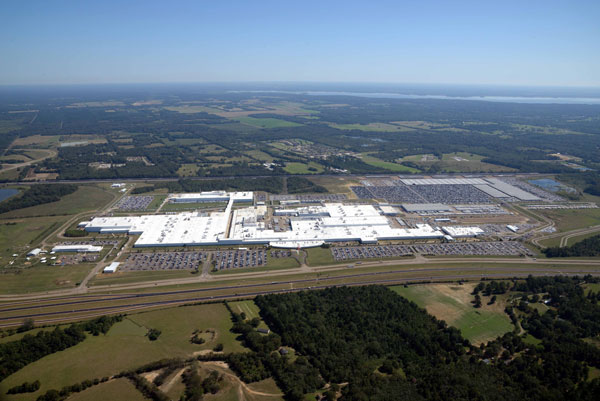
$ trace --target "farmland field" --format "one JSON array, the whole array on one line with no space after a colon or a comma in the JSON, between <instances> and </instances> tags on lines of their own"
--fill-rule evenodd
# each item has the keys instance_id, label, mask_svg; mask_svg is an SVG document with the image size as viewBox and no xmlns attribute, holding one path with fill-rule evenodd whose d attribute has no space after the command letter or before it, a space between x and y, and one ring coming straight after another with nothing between
<instances>
[{"instance_id":1,"label":"farmland field","mask_svg":"<svg viewBox=\"0 0 600 401\"><path fill-rule=\"evenodd\" d=\"M8 294L17 293L24 293L46 291L75 287L77 283L84 279L94 266L94 264L88 263L87 264L56 266L43 265L39 264L35 267L23 268L16 268L14 273L5 272L0 277L0 293Z\"/></svg>"},{"instance_id":2,"label":"farmland field","mask_svg":"<svg viewBox=\"0 0 600 401\"><path fill-rule=\"evenodd\" d=\"M513 329L510 319L504 312L504 304L500 299L493 305L487 305L487 297L482 297L483 306L477 310L470 302L473 298L471 294L474 284L455 285L449 284L433 284L431 285L412 285L407 287L399 286L391 287L394 291L419 305L440 320L445 320L448 324L460 329L463 336L475 344L488 341Z\"/></svg>"},{"instance_id":3,"label":"farmland field","mask_svg":"<svg viewBox=\"0 0 600 401\"><path fill-rule=\"evenodd\" d=\"M96 186L81 185L74 193L65 196L58 201L11 211L0 215L0 218L12 218L36 216L46 216L75 214L86 211L99 209L107 204L115 198L113 194Z\"/></svg>"},{"instance_id":4,"label":"farmland field","mask_svg":"<svg viewBox=\"0 0 600 401\"><path fill-rule=\"evenodd\" d=\"M234 119L242 123L259 128L271 128L290 127L294 127L301 126L301 124L296 123L284 120L273 118L265 118L243 117L238 117Z\"/></svg>"},{"instance_id":5,"label":"farmland field","mask_svg":"<svg viewBox=\"0 0 600 401\"><path fill-rule=\"evenodd\" d=\"M323 172L324 170L323 166L314 162L305 163L295 162L286 163L285 171L291 174L317 174ZM314 169L314 171L309 169Z\"/></svg>"}]
</instances>

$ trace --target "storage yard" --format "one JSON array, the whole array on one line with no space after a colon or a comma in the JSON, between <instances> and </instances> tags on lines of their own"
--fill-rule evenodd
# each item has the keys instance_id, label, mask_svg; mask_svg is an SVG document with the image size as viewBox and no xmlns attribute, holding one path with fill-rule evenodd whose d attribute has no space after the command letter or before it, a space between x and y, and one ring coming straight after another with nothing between
<instances>
[{"instance_id":1,"label":"storage yard","mask_svg":"<svg viewBox=\"0 0 600 401\"><path fill-rule=\"evenodd\" d=\"M139 211L146 210L151 203L154 199L154 196L126 196L119 201L116 206L119 210L130 211Z\"/></svg>"},{"instance_id":2,"label":"storage yard","mask_svg":"<svg viewBox=\"0 0 600 401\"><path fill-rule=\"evenodd\" d=\"M124 263L122 263L119 269L121 271L140 271L163 270L193 270L198 268L208 258L208 253L204 252L158 252L154 253L130 253Z\"/></svg>"}]
</instances>

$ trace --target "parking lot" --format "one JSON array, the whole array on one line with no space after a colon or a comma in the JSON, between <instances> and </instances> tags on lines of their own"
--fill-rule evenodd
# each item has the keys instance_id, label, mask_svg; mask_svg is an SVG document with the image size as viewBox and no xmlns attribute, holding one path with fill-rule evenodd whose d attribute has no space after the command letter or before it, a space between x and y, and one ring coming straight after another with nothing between
<instances>
[{"instance_id":1,"label":"parking lot","mask_svg":"<svg viewBox=\"0 0 600 401\"><path fill-rule=\"evenodd\" d=\"M488 195L471 185L453 184L431 185L405 185L399 182L397 185L389 186L378 186L350 187L359 199L382 199L392 203L439 203L456 205L477 204L488 204L493 201Z\"/></svg>"},{"instance_id":2,"label":"parking lot","mask_svg":"<svg viewBox=\"0 0 600 401\"><path fill-rule=\"evenodd\" d=\"M213 260L215 263L215 268L219 270L248 267L257 267L266 265L267 259L267 252L264 250L232 250L230 251L217 251L213 252Z\"/></svg>"},{"instance_id":3,"label":"parking lot","mask_svg":"<svg viewBox=\"0 0 600 401\"><path fill-rule=\"evenodd\" d=\"M118 269L121 271L145 271L168 270L192 270L200 267L203 262L205 261L209 254L208 252L158 252L154 253L131 253Z\"/></svg>"},{"instance_id":4,"label":"parking lot","mask_svg":"<svg viewBox=\"0 0 600 401\"><path fill-rule=\"evenodd\" d=\"M141 196L127 196L122 199L117 203L116 207L121 210L145 210L150 204L153 200L154 196L145 195Z\"/></svg>"},{"instance_id":5,"label":"parking lot","mask_svg":"<svg viewBox=\"0 0 600 401\"><path fill-rule=\"evenodd\" d=\"M379 246L366 246L344 247L332 247L331 250L333 256L336 261L346 260L380 258L393 257L408 256L413 254L413 250L408 245L383 245Z\"/></svg>"},{"instance_id":6,"label":"parking lot","mask_svg":"<svg viewBox=\"0 0 600 401\"><path fill-rule=\"evenodd\" d=\"M269 256L273 258L282 258L291 257L292 255L292 251L288 250L273 250L269 252Z\"/></svg>"},{"instance_id":7,"label":"parking lot","mask_svg":"<svg viewBox=\"0 0 600 401\"><path fill-rule=\"evenodd\" d=\"M412 246L417 253L424 255L438 256L443 255L462 255L467 256L471 255L478 256L490 255L499 256L517 256L526 255L533 256L532 252L519 242L512 241L496 242L479 242L457 243L425 244L416 244Z\"/></svg>"},{"instance_id":8,"label":"parking lot","mask_svg":"<svg viewBox=\"0 0 600 401\"><path fill-rule=\"evenodd\" d=\"M503 256L518 256L525 255L534 256L529 249L528 249L519 242L511 241L498 241L494 242L483 242L423 244L405 245L350 246L346 247L332 247L331 250L333 256L336 261L382 258L388 258L406 256L417 254L433 256L449 255L482 256L486 255Z\"/></svg>"}]
</instances>

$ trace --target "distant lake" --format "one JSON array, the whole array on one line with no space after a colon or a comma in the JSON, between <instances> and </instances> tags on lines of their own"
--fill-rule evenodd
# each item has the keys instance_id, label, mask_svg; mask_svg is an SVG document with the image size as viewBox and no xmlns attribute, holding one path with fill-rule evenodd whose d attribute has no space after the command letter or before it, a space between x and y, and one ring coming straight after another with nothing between
<instances>
[{"instance_id":1,"label":"distant lake","mask_svg":"<svg viewBox=\"0 0 600 401\"><path fill-rule=\"evenodd\" d=\"M391 93L348 92L342 91L295 91L259 90L257 91L229 91L235 93L282 93L303 95L316 96L350 96L370 98L405 99L426 99L449 100L462 100L513 103L544 104L575 104L600 105L600 97L582 97L538 96L492 96L488 95L476 96L453 96L432 94L430 95Z\"/></svg>"},{"instance_id":2,"label":"distant lake","mask_svg":"<svg viewBox=\"0 0 600 401\"><path fill-rule=\"evenodd\" d=\"M4 188L0 188L0 202L4 200L17 194L19 191L15 189Z\"/></svg>"}]
</instances>

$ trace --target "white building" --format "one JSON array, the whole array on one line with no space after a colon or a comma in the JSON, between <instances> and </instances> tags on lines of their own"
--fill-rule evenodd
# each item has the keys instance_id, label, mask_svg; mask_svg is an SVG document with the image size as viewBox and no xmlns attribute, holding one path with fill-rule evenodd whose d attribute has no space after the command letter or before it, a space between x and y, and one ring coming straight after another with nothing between
<instances>
[{"instance_id":1,"label":"white building","mask_svg":"<svg viewBox=\"0 0 600 401\"><path fill-rule=\"evenodd\" d=\"M107 266L103 269L103 273L114 273L117 271L118 267L120 264L120 262L112 262L111 264Z\"/></svg>"},{"instance_id":2,"label":"white building","mask_svg":"<svg viewBox=\"0 0 600 401\"><path fill-rule=\"evenodd\" d=\"M506 228L515 233L517 233L519 229L520 228L514 225L507 225Z\"/></svg>"},{"instance_id":3,"label":"white building","mask_svg":"<svg viewBox=\"0 0 600 401\"><path fill-rule=\"evenodd\" d=\"M484 232L481 228L474 226L470 227L464 226L445 226L441 228L444 232L454 238L462 238L475 237L484 233Z\"/></svg>"},{"instance_id":4,"label":"white building","mask_svg":"<svg viewBox=\"0 0 600 401\"><path fill-rule=\"evenodd\" d=\"M35 248L27 253L27 257L36 256L41 253L42 250L39 248Z\"/></svg>"},{"instance_id":5,"label":"white building","mask_svg":"<svg viewBox=\"0 0 600 401\"><path fill-rule=\"evenodd\" d=\"M52 252L91 252L93 253L102 251L102 246L84 245L58 245L52 248Z\"/></svg>"}]
</instances>

